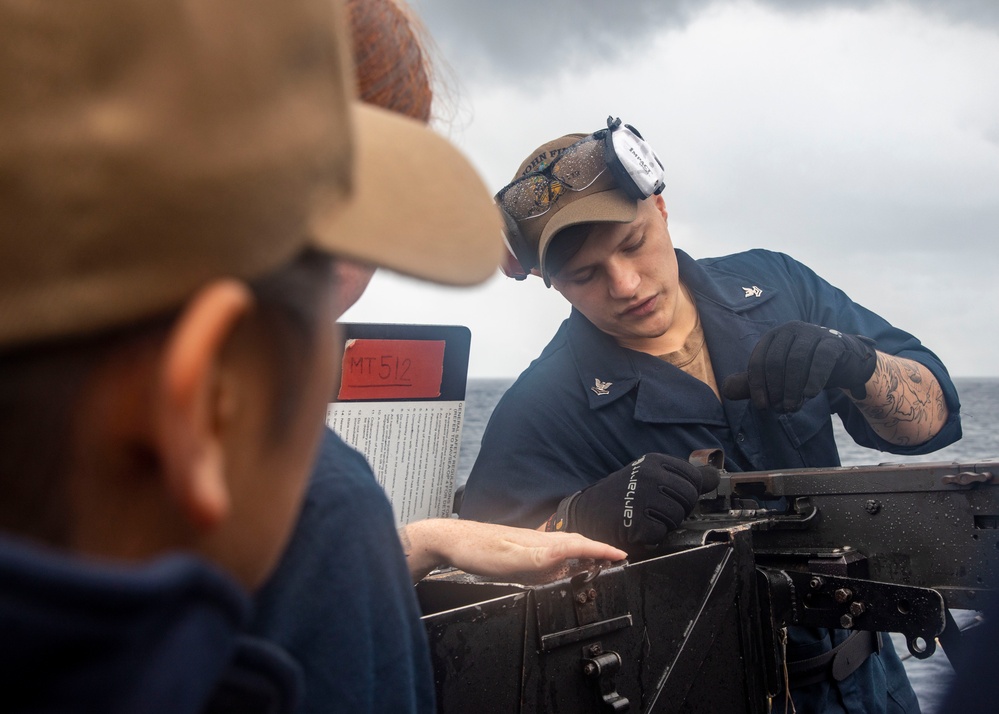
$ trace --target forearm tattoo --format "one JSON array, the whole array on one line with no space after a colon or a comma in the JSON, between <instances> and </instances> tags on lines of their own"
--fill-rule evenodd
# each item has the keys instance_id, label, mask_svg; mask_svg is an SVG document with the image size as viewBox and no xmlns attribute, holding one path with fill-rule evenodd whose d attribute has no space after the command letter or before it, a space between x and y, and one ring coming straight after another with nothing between
<instances>
[{"instance_id":1,"label":"forearm tattoo","mask_svg":"<svg viewBox=\"0 0 999 714\"><path fill-rule=\"evenodd\" d=\"M897 445L916 445L926 442L938 433L946 420L947 410L942 390L934 377L921 365L912 361L878 353L876 370L867 388L867 397L858 406L873 429L885 440Z\"/></svg>"}]
</instances>

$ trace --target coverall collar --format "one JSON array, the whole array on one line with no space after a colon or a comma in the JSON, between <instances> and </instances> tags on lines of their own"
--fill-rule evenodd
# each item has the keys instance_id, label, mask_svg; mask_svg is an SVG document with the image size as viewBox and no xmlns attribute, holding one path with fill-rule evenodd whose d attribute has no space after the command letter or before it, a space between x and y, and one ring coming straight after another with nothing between
<instances>
[{"instance_id":1,"label":"coverall collar","mask_svg":"<svg viewBox=\"0 0 999 714\"><path fill-rule=\"evenodd\" d=\"M586 391L590 409L601 409L637 388L635 418L645 422L679 423L689 420L704 423L704 414L701 408L692 411L694 403L705 397L697 391L710 389L705 384L655 356L620 347L612 337L599 330L574 308L567 324L567 339L581 385ZM727 375L746 370L751 351L761 336L775 324L772 320L752 319L752 309L776 297L777 291L761 279L748 286L744 277L724 274L709 276L697 262L684 252L676 249L680 278L694 295L717 383L720 387ZM751 402L724 400L711 421L717 424L739 424L747 415Z\"/></svg>"}]
</instances>

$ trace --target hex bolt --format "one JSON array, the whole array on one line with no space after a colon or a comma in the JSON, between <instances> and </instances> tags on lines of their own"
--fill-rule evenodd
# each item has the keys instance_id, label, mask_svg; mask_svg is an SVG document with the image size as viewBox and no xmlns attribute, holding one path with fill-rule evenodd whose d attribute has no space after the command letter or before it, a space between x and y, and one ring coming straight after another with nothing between
<instances>
[{"instance_id":1,"label":"hex bolt","mask_svg":"<svg viewBox=\"0 0 999 714\"><path fill-rule=\"evenodd\" d=\"M864 603L858 601L850 604L849 609L851 616L858 617L863 615L866 610Z\"/></svg>"},{"instance_id":2,"label":"hex bolt","mask_svg":"<svg viewBox=\"0 0 999 714\"><path fill-rule=\"evenodd\" d=\"M601 646L598 644L591 644L588 649L591 656L595 656L601 653Z\"/></svg>"},{"instance_id":3,"label":"hex bolt","mask_svg":"<svg viewBox=\"0 0 999 714\"><path fill-rule=\"evenodd\" d=\"M854 621L852 616L848 614L843 614L840 619L840 624L842 628L846 629L850 629L853 627Z\"/></svg>"},{"instance_id":4,"label":"hex bolt","mask_svg":"<svg viewBox=\"0 0 999 714\"><path fill-rule=\"evenodd\" d=\"M882 506L880 502L876 500L871 499L866 501L865 506L865 510L871 515L876 515L880 511Z\"/></svg>"},{"instance_id":5,"label":"hex bolt","mask_svg":"<svg viewBox=\"0 0 999 714\"><path fill-rule=\"evenodd\" d=\"M597 596L597 593L595 589L592 588L588 590L587 594L590 600L595 600Z\"/></svg>"},{"instance_id":6,"label":"hex bolt","mask_svg":"<svg viewBox=\"0 0 999 714\"><path fill-rule=\"evenodd\" d=\"M589 662L584 665L583 671L586 676L593 676L597 671L597 665L591 662Z\"/></svg>"},{"instance_id":7,"label":"hex bolt","mask_svg":"<svg viewBox=\"0 0 999 714\"><path fill-rule=\"evenodd\" d=\"M580 604L585 604L587 601L587 596L585 592L579 592L575 597L576 601Z\"/></svg>"},{"instance_id":8,"label":"hex bolt","mask_svg":"<svg viewBox=\"0 0 999 714\"><path fill-rule=\"evenodd\" d=\"M836 602L842 604L848 602L852 599L853 595L852 591L847 588L838 588L834 593L834 598Z\"/></svg>"},{"instance_id":9,"label":"hex bolt","mask_svg":"<svg viewBox=\"0 0 999 714\"><path fill-rule=\"evenodd\" d=\"M809 584L812 589L817 589L821 588L824 583L824 581L820 576L816 576L811 578Z\"/></svg>"}]
</instances>

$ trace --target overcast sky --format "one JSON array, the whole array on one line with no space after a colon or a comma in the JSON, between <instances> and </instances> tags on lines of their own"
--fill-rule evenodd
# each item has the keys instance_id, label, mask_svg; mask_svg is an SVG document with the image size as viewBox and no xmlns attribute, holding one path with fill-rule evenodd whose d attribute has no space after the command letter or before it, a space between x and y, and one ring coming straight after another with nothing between
<instances>
[{"instance_id":1,"label":"overcast sky","mask_svg":"<svg viewBox=\"0 0 999 714\"><path fill-rule=\"evenodd\" d=\"M839 1L801 3L790 0L579 1L503 0L413 0L447 66L448 93L438 128L466 150L493 192L506 184L523 158L541 143L565 133L594 131L612 114L637 127L661 156L667 171L665 195L674 245L699 258L761 247L787 252L938 352L954 376L999 376L999 4L990 0L882 2ZM442 289L380 271L363 299L344 318L353 321L465 324L472 329L470 377L515 376L540 352L570 308L563 298L535 278L519 283L499 275L475 289Z\"/></svg>"}]
</instances>

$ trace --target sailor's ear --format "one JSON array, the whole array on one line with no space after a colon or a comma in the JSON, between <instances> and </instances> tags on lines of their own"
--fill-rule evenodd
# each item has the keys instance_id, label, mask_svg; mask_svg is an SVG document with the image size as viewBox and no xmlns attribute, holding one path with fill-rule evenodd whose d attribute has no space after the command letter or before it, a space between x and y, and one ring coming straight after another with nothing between
<instances>
[{"instance_id":1,"label":"sailor's ear","mask_svg":"<svg viewBox=\"0 0 999 714\"><path fill-rule=\"evenodd\" d=\"M238 400L238 385L233 382L225 365L225 351L243 317L249 312L253 304L252 294L245 285L235 280L223 279L207 284L187 303L173 325L166 341L157 382L155 436L166 491L189 523L201 531L212 530L227 518L230 506L229 487L226 476L225 428L230 422Z\"/></svg>"},{"instance_id":2,"label":"sailor's ear","mask_svg":"<svg viewBox=\"0 0 999 714\"><path fill-rule=\"evenodd\" d=\"M668 222L668 214L663 196L661 194L657 194L653 196L654 204L656 208L661 214L664 220L664 221Z\"/></svg>"}]
</instances>

